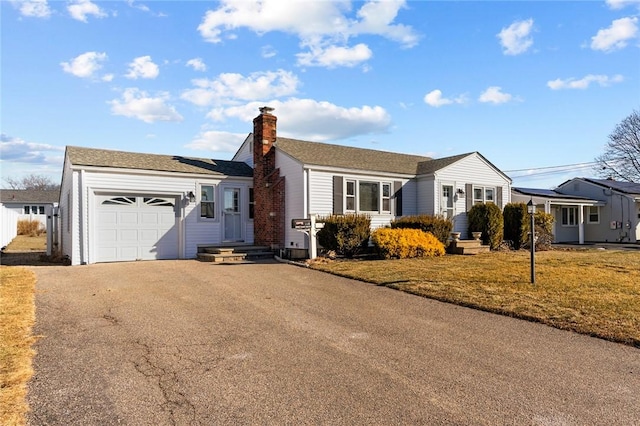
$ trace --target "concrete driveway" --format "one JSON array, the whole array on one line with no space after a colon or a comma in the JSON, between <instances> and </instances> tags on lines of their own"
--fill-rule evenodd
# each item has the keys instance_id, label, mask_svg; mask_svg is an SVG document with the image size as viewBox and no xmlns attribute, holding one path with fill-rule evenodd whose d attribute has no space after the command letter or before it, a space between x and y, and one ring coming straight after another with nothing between
<instances>
[{"instance_id":1,"label":"concrete driveway","mask_svg":"<svg viewBox=\"0 0 640 426\"><path fill-rule=\"evenodd\" d=\"M450 305L290 265L274 263L223 265L184 260L104 264L73 267L51 266L33 267L38 277L36 334L43 335L36 346L35 375L29 385L30 425L184 425L267 424L420 424L637 425L640 421L640 350L539 325Z\"/></svg>"}]
</instances>

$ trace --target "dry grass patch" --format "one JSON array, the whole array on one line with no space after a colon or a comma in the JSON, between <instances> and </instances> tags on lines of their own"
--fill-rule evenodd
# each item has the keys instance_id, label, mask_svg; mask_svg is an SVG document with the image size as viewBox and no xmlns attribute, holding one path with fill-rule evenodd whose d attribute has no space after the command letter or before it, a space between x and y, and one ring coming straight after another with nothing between
<instances>
[{"instance_id":1,"label":"dry grass patch","mask_svg":"<svg viewBox=\"0 0 640 426\"><path fill-rule=\"evenodd\" d=\"M450 256L426 259L318 262L313 264L313 268L443 301L543 323L562 329L570 330L640 347L640 252L590 250L586 251L549 251L536 253L536 285L530 285L530 258L528 252L495 252L473 256Z\"/></svg>"},{"instance_id":2,"label":"dry grass patch","mask_svg":"<svg viewBox=\"0 0 640 426\"><path fill-rule=\"evenodd\" d=\"M7 252L17 252L40 251L46 251L46 233L41 235L35 236L21 235L17 235L8 245L6 249Z\"/></svg>"},{"instance_id":3,"label":"dry grass patch","mask_svg":"<svg viewBox=\"0 0 640 426\"><path fill-rule=\"evenodd\" d=\"M0 402L0 425L25 425L25 416L28 410L26 399L27 384L33 373L31 364L34 353L32 346L35 340L31 330L35 320L35 312L34 297L36 277L34 273L24 268L3 266L0 269Z\"/></svg>"}]
</instances>

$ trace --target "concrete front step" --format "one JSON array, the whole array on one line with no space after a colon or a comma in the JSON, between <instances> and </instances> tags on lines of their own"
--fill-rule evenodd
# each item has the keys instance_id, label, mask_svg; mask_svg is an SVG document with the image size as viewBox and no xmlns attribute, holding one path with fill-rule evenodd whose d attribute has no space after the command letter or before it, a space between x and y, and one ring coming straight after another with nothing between
<instances>
[{"instance_id":1,"label":"concrete front step","mask_svg":"<svg viewBox=\"0 0 640 426\"><path fill-rule=\"evenodd\" d=\"M218 263L225 262L238 262L252 260L273 258L273 253L268 247L262 246L238 245L234 246L220 246L202 247L198 249L197 259L201 261Z\"/></svg>"},{"instance_id":2,"label":"concrete front step","mask_svg":"<svg viewBox=\"0 0 640 426\"><path fill-rule=\"evenodd\" d=\"M460 240L458 241L451 241L446 251L450 254L467 255L476 255L474 254L489 252L491 247L482 244L480 240Z\"/></svg>"}]
</instances>

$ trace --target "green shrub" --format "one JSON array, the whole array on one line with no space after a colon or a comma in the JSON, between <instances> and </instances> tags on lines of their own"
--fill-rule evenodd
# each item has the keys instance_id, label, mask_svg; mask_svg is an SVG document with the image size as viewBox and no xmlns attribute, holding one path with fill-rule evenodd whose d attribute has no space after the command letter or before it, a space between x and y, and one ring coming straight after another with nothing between
<instances>
[{"instance_id":1,"label":"green shrub","mask_svg":"<svg viewBox=\"0 0 640 426\"><path fill-rule=\"evenodd\" d=\"M436 238L433 234L416 229L405 229L379 228L372 233L372 242L380 256L386 259L395 258L401 259L406 258L442 256L446 252L443 243Z\"/></svg>"},{"instance_id":2,"label":"green shrub","mask_svg":"<svg viewBox=\"0 0 640 426\"><path fill-rule=\"evenodd\" d=\"M534 216L536 241L535 246L538 251L548 250L553 242L553 228L554 218L552 214L545 213L541 211L537 211ZM525 222L525 239L521 245L522 248L530 249L530 241L529 237L530 223L530 217Z\"/></svg>"},{"instance_id":3,"label":"green shrub","mask_svg":"<svg viewBox=\"0 0 640 426\"><path fill-rule=\"evenodd\" d=\"M414 216L410 216L402 217L391 222L390 225L392 229L419 229L424 232L428 232L434 235L438 240L444 244L446 244L453 227L452 221L442 216L420 215L416 215Z\"/></svg>"},{"instance_id":4,"label":"green shrub","mask_svg":"<svg viewBox=\"0 0 640 426\"><path fill-rule=\"evenodd\" d=\"M486 245L488 244L492 250L496 250L502 242L504 227L502 212L498 206L493 203L475 204L467 213L469 233L476 232L482 232L482 242Z\"/></svg>"},{"instance_id":5,"label":"green shrub","mask_svg":"<svg viewBox=\"0 0 640 426\"><path fill-rule=\"evenodd\" d=\"M42 235L42 234L46 233L46 229L39 220L31 220L25 219L23 220L19 220L17 224L17 235L22 235L29 236L33 237Z\"/></svg>"},{"instance_id":6,"label":"green shrub","mask_svg":"<svg viewBox=\"0 0 640 426\"><path fill-rule=\"evenodd\" d=\"M517 250L521 248L528 238L528 226L529 216L527 211L527 207L525 203L509 203L504 208L503 214L504 224L504 239L512 242L512 247Z\"/></svg>"},{"instance_id":7,"label":"green shrub","mask_svg":"<svg viewBox=\"0 0 640 426\"><path fill-rule=\"evenodd\" d=\"M525 203L511 203L505 206L504 213L504 236L506 240L512 240L514 249L530 249L530 217ZM537 211L534 216L536 241L536 250L545 250L549 248L553 241L553 225L554 219L553 215L545 213L541 211Z\"/></svg>"},{"instance_id":8,"label":"green shrub","mask_svg":"<svg viewBox=\"0 0 640 426\"><path fill-rule=\"evenodd\" d=\"M317 234L318 240L321 246L328 250L332 250L339 254L343 255L350 258L362 252L367 248L370 236L371 218L365 214L349 214L347 215L332 215L318 220L324 223L324 225Z\"/></svg>"}]
</instances>

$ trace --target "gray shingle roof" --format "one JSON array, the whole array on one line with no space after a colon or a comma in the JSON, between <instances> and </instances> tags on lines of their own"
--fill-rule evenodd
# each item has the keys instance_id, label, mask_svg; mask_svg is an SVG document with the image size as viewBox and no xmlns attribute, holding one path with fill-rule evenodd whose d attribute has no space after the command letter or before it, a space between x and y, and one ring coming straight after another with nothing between
<instances>
[{"instance_id":1,"label":"gray shingle roof","mask_svg":"<svg viewBox=\"0 0 640 426\"><path fill-rule=\"evenodd\" d=\"M8 203L20 203L48 204L60 201L59 200L59 190L20 190L2 189L0 192L0 202L7 204Z\"/></svg>"},{"instance_id":2,"label":"gray shingle roof","mask_svg":"<svg viewBox=\"0 0 640 426\"><path fill-rule=\"evenodd\" d=\"M368 149L343 146L331 144L314 142L278 137L275 143L278 149L296 159L304 164L352 169L415 175L421 162L432 161L430 157L397 153Z\"/></svg>"},{"instance_id":3,"label":"gray shingle roof","mask_svg":"<svg viewBox=\"0 0 640 426\"><path fill-rule=\"evenodd\" d=\"M623 193L636 195L640 195L640 183L625 182L603 179L583 178L585 181L590 182L609 188L616 190Z\"/></svg>"},{"instance_id":4,"label":"gray shingle roof","mask_svg":"<svg viewBox=\"0 0 640 426\"><path fill-rule=\"evenodd\" d=\"M90 148L68 146L66 152L67 157L72 165L145 170L199 174L222 175L240 177L253 177L253 169L243 162L179 156L137 153Z\"/></svg>"},{"instance_id":5,"label":"gray shingle roof","mask_svg":"<svg viewBox=\"0 0 640 426\"><path fill-rule=\"evenodd\" d=\"M473 153L466 153L449 157L434 159L427 161L421 162L418 167L418 173L416 174L422 175L427 174L431 174L460 160L472 154Z\"/></svg>"}]
</instances>

